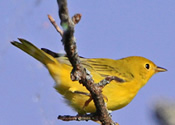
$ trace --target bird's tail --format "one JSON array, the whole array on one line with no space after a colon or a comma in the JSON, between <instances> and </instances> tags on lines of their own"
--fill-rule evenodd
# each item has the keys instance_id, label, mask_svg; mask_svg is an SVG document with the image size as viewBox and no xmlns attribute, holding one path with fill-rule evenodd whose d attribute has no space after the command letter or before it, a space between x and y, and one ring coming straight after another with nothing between
<instances>
[{"instance_id":1,"label":"bird's tail","mask_svg":"<svg viewBox=\"0 0 175 125\"><path fill-rule=\"evenodd\" d=\"M12 44L22 50L30 55L45 65L47 65L49 63L53 63L57 60L55 58L41 50L26 40L22 39L19 38L19 40L20 42L15 41L11 42Z\"/></svg>"},{"instance_id":2,"label":"bird's tail","mask_svg":"<svg viewBox=\"0 0 175 125\"><path fill-rule=\"evenodd\" d=\"M62 67L60 62L55 58L51 55L48 54L42 50L38 48L37 47L26 40L22 39L19 39L20 42L15 41L11 42L12 44L22 50L36 59L45 65L48 70L50 74L56 82L57 83L59 84L60 81L59 80L61 71L64 71Z\"/></svg>"}]
</instances>

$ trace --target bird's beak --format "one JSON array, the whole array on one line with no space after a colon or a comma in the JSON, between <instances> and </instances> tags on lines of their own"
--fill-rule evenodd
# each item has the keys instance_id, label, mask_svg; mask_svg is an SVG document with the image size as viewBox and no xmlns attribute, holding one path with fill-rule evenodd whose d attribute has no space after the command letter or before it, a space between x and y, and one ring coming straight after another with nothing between
<instances>
[{"instance_id":1,"label":"bird's beak","mask_svg":"<svg viewBox=\"0 0 175 125\"><path fill-rule=\"evenodd\" d=\"M154 70L157 72L163 72L167 71L167 69L157 66L158 67Z\"/></svg>"}]
</instances>

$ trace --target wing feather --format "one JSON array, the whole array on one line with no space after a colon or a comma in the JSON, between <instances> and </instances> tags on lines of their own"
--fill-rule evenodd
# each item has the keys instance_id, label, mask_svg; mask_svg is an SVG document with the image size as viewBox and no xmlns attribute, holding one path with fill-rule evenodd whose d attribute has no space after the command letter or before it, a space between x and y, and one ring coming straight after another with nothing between
<instances>
[{"instance_id":1,"label":"wing feather","mask_svg":"<svg viewBox=\"0 0 175 125\"><path fill-rule=\"evenodd\" d=\"M92 70L96 72L102 76L102 77L113 76L120 78L118 79L123 79L123 81L129 81L133 79L134 77L134 75L127 70L123 70L128 67L122 67L123 65L118 61L120 60L115 61L117 60L102 58L90 59L86 59L84 58L82 59L81 60L81 61L84 67L91 71ZM90 68L92 69L89 69Z\"/></svg>"}]
</instances>

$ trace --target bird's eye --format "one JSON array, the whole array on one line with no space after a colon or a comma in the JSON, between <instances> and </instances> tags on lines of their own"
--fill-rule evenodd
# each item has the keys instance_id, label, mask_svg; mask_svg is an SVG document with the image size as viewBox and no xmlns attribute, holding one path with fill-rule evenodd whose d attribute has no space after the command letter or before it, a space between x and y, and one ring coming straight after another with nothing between
<instances>
[{"instance_id":1,"label":"bird's eye","mask_svg":"<svg viewBox=\"0 0 175 125\"><path fill-rule=\"evenodd\" d=\"M150 68L150 65L149 64L145 64L145 68L148 69Z\"/></svg>"}]
</instances>

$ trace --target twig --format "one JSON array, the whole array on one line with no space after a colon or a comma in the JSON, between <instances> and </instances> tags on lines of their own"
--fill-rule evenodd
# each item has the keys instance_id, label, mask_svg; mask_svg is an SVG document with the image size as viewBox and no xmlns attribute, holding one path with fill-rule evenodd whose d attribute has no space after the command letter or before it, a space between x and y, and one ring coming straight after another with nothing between
<instances>
[{"instance_id":1,"label":"twig","mask_svg":"<svg viewBox=\"0 0 175 125\"><path fill-rule=\"evenodd\" d=\"M55 19L50 15L48 13L48 18L55 28L60 35L63 36L63 32L60 28L56 23ZM72 18L72 20L74 24L78 24L81 19L82 15L80 14L75 14Z\"/></svg>"},{"instance_id":2,"label":"twig","mask_svg":"<svg viewBox=\"0 0 175 125\"><path fill-rule=\"evenodd\" d=\"M65 121L86 121L91 120L98 121L98 117L92 114L85 114L87 115L84 115L80 116L82 115L72 116L67 115L65 116L66 115L62 116L58 116L58 119Z\"/></svg>"},{"instance_id":3,"label":"twig","mask_svg":"<svg viewBox=\"0 0 175 125\"><path fill-rule=\"evenodd\" d=\"M64 45L64 47L70 62L72 64L73 68L71 75L72 80L79 80L79 82L83 84L89 91L92 97L96 107L96 113L98 117L98 120L101 121L102 125L108 125L115 124L112 120L109 115L103 99L103 97L101 87L96 86L91 76L83 67L80 62L76 47L76 42L74 36L74 23L70 18L68 12L67 5L67 1L65 0L57 0L59 8L59 16L61 20L61 26L62 26L64 31L63 33L63 37L62 41Z\"/></svg>"},{"instance_id":4,"label":"twig","mask_svg":"<svg viewBox=\"0 0 175 125\"><path fill-rule=\"evenodd\" d=\"M97 85L103 87L110 83L110 82L114 80L119 83L122 83L126 81L118 77L114 76L107 76L106 78L100 81Z\"/></svg>"},{"instance_id":5,"label":"twig","mask_svg":"<svg viewBox=\"0 0 175 125\"><path fill-rule=\"evenodd\" d=\"M51 15L48 15L48 18L55 28L60 35L63 36L63 32L56 23L54 19Z\"/></svg>"}]
</instances>

